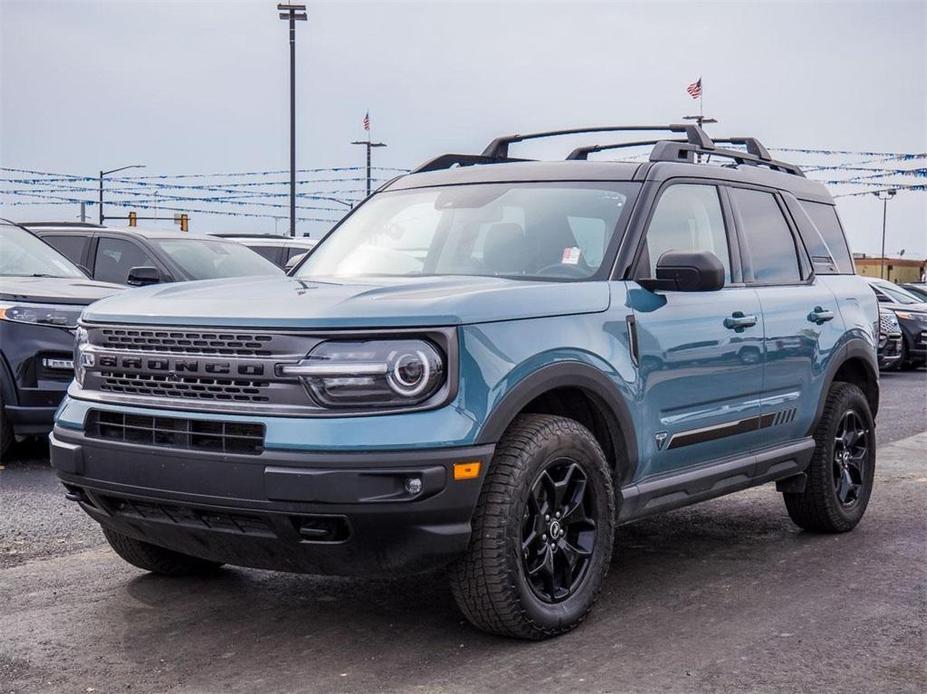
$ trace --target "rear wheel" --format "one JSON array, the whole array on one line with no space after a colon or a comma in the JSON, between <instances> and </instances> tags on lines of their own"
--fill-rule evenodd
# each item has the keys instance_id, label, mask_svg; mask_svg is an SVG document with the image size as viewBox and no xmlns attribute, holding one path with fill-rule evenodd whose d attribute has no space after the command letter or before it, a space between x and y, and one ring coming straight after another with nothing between
<instances>
[{"instance_id":1,"label":"rear wheel","mask_svg":"<svg viewBox=\"0 0 927 694\"><path fill-rule=\"evenodd\" d=\"M479 628L499 635L540 640L572 630L586 617L597 597L610 563L614 533L615 497L610 470L601 448L589 430L571 419L546 415L525 415L516 420L500 441L482 489L473 520L471 541L467 554L450 568L450 579L455 599L466 617Z\"/></svg>"},{"instance_id":2,"label":"rear wheel","mask_svg":"<svg viewBox=\"0 0 927 694\"><path fill-rule=\"evenodd\" d=\"M111 547L122 559L139 568L158 574L168 576L185 576L210 573L214 572L223 564L190 556L135 539L104 527L103 533Z\"/></svg>"},{"instance_id":3,"label":"rear wheel","mask_svg":"<svg viewBox=\"0 0 927 694\"><path fill-rule=\"evenodd\" d=\"M823 415L814 435L816 446L812 460L806 472L807 478L805 489L802 493L787 493L783 495L789 515L796 524L809 531L832 533L843 532L853 529L861 519L867 507L873 486L876 456L874 424L867 399L857 386L846 383L835 383L828 394Z\"/></svg>"}]
</instances>

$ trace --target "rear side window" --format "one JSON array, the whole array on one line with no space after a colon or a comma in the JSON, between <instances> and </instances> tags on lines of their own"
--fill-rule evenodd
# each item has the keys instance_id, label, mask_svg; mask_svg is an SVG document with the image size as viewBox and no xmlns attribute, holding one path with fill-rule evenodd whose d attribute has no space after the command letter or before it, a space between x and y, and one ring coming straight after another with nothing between
<instances>
[{"instance_id":1,"label":"rear side window","mask_svg":"<svg viewBox=\"0 0 927 694\"><path fill-rule=\"evenodd\" d=\"M831 256L836 263L839 272L845 274L854 274L854 268L848 246L834 206L828 204L805 201L800 201L801 205L815 225Z\"/></svg>"},{"instance_id":2,"label":"rear side window","mask_svg":"<svg viewBox=\"0 0 927 694\"><path fill-rule=\"evenodd\" d=\"M56 235L42 236L41 238L74 263L80 265L83 261L84 250L88 241L87 237L71 234L65 235Z\"/></svg>"},{"instance_id":3,"label":"rear side window","mask_svg":"<svg viewBox=\"0 0 927 694\"><path fill-rule=\"evenodd\" d=\"M744 239L754 282L761 284L780 284L799 283L802 279L795 241L781 209L773 194L752 189L730 188Z\"/></svg>"}]
</instances>

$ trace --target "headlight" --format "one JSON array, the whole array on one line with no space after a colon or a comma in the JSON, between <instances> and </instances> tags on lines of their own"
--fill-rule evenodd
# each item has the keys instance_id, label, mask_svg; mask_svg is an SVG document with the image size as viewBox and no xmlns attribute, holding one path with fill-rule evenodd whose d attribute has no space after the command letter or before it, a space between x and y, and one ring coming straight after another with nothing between
<instances>
[{"instance_id":1,"label":"headlight","mask_svg":"<svg viewBox=\"0 0 927 694\"><path fill-rule=\"evenodd\" d=\"M927 322L927 313L912 312L906 311L895 311L896 316L899 318L909 320L913 320L921 322Z\"/></svg>"},{"instance_id":2,"label":"headlight","mask_svg":"<svg viewBox=\"0 0 927 694\"><path fill-rule=\"evenodd\" d=\"M427 340L409 340L345 341L329 341L318 344L300 364L283 365L279 368L282 375L297 376L302 380L311 397L323 406L334 408L380 407L385 408L417 405L431 398L444 384L446 370L443 357L437 348Z\"/></svg>"},{"instance_id":3,"label":"headlight","mask_svg":"<svg viewBox=\"0 0 927 694\"><path fill-rule=\"evenodd\" d=\"M86 367L94 365L94 354L84 349L88 343L88 332L82 327L77 327L74 356L74 362L75 380L82 387L86 371Z\"/></svg>"},{"instance_id":4,"label":"headlight","mask_svg":"<svg viewBox=\"0 0 927 694\"><path fill-rule=\"evenodd\" d=\"M21 303L0 302L0 320L53 326L72 329L77 326L78 321L84 306L70 306L57 304Z\"/></svg>"}]
</instances>

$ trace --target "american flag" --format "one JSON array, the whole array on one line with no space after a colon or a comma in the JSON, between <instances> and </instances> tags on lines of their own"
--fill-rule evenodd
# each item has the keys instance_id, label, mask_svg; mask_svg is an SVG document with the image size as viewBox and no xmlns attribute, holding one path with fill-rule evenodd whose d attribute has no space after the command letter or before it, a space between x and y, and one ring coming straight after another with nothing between
<instances>
[{"instance_id":1,"label":"american flag","mask_svg":"<svg viewBox=\"0 0 927 694\"><path fill-rule=\"evenodd\" d=\"M702 94L702 90L701 77L697 81L687 86L687 90L688 94L694 99L700 98Z\"/></svg>"},{"instance_id":2,"label":"american flag","mask_svg":"<svg viewBox=\"0 0 927 694\"><path fill-rule=\"evenodd\" d=\"M369 131L370 129L370 123L369 112L367 112L364 117L363 122L363 127L365 131Z\"/></svg>"}]
</instances>

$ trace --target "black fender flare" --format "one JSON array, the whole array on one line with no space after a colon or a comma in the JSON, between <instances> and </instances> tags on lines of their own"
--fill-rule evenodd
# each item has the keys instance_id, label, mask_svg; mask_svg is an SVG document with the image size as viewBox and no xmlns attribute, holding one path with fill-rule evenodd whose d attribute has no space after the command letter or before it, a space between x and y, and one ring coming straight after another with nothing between
<instances>
[{"instance_id":1,"label":"black fender flare","mask_svg":"<svg viewBox=\"0 0 927 694\"><path fill-rule=\"evenodd\" d=\"M0 355L0 404L5 405L14 405L18 404L18 396L12 372L4 355Z\"/></svg>"},{"instance_id":2,"label":"black fender flare","mask_svg":"<svg viewBox=\"0 0 927 694\"><path fill-rule=\"evenodd\" d=\"M868 373L869 378L875 385L874 397L871 402L873 420L878 412L879 398L879 371L877 354L872 345L861 337L853 337L840 350L840 354L828 365L820 398L817 407L814 420L808 434L812 436L821 419L829 390L839 369L851 359L858 359L862 361Z\"/></svg>"},{"instance_id":3,"label":"black fender flare","mask_svg":"<svg viewBox=\"0 0 927 694\"><path fill-rule=\"evenodd\" d=\"M611 379L601 370L579 361L557 363L542 367L522 379L502 398L482 424L476 439L476 445L496 444L516 416L532 401L547 392L558 388L569 387L579 388L594 398L605 416L614 450L609 452L621 469L616 470L618 483L628 483L638 465L638 448L635 429L628 405Z\"/></svg>"}]
</instances>

